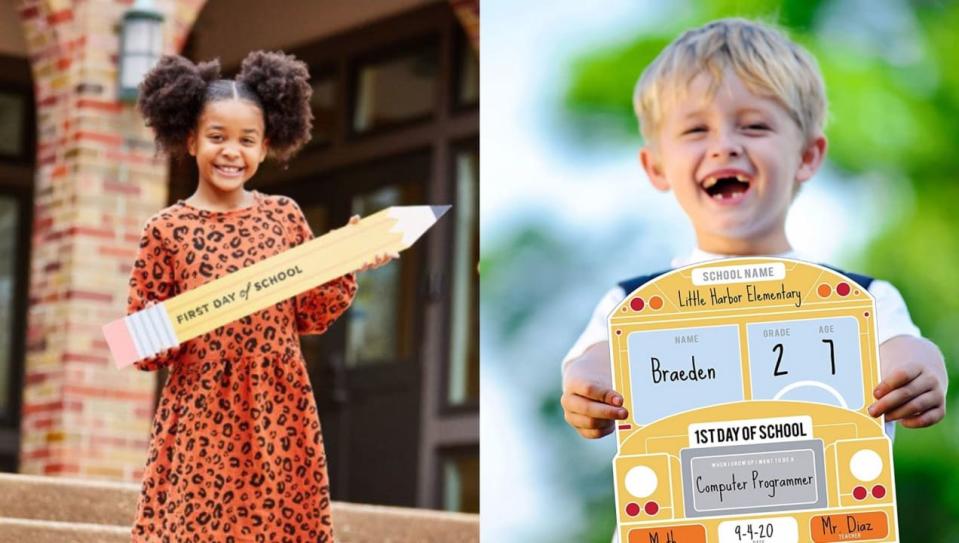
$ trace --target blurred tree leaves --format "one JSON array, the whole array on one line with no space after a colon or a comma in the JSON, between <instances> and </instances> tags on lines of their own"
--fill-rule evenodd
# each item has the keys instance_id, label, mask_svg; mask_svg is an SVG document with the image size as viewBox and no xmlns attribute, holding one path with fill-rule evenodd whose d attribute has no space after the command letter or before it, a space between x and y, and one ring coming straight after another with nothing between
<instances>
[{"instance_id":1,"label":"blurred tree leaves","mask_svg":"<svg viewBox=\"0 0 959 543\"><path fill-rule=\"evenodd\" d=\"M671 40L683 30L716 18L732 16L759 18L786 28L793 39L807 47L818 60L827 84L830 112L827 134L830 141L830 161L851 171L878 169L897 172L907 167L924 180L940 172L954 158L948 148L959 135L959 71L954 68L955 29L959 28L959 6L955 3L919 3L913 15L921 30L914 43L903 43L917 50L915 58L896 59L897 63L843 41L842 34L820 35L813 26L816 20L826 17L832 2L785 1L775 2L699 1L689 15L678 14L674 25L625 43L589 52L572 63L568 88L564 97L569 133L581 135L581 143L603 145L606 141L595 138L596 131L638 141L637 123L630 102L639 74ZM881 34L873 39L882 41Z\"/></svg>"},{"instance_id":2,"label":"blurred tree leaves","mask_svg":"<svg viewBox=\"0 0 959 543\"><path fill-rule=\"evenodd\" d=\"M893 282L906 299L915 322L943 351L953 378L959 353L959 291L959 217L956 210L959 199L959 154L953 148L959 140L959 46L959 3L951 1L901 2L812 1L798 0L764 1L703 0L676 5L671 22L633 40L587 51L571 63L563 113L567 133L584 147L603 146L613 140L641 144L631 102L634 86L643 69L682 31L720 17L740 16L768 21L787 29L791 37L809 49L817 59L825 78L830 110L826 131L829 142L828 160L848 175L868 174L907 185L914 198L908 210L890 209L898 219L876 235L869 246L845 265ZM930 430L900 430L896 443L897 488L903 541L953 542L959 540L959 445L952 414ZM865 13L862 9L890 10L891 21ZM584 508L594 510L604 500L584 499ZM598 541L608 529L602 526L595 532ZM956 408L955 389L949 394L951 407Z\"/></svg>"}]
</instances>

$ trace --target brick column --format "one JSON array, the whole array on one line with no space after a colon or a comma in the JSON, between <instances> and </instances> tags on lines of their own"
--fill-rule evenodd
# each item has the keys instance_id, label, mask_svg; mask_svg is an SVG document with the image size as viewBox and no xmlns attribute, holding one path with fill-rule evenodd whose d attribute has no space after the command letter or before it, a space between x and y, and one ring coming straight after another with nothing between
<instances>
[{"instance_id":1,"label":"brick column","mask_svg":"<svg viewBox=\"0 0 959 543\"><path fill-rule=\"evenodd\" d=\"M147 218L167 204L168 178L166 158L155 156L152 135L131 105L116 102L117 62L121 17L133 0L22 0L19 12L32 66L37 104L37 162L25 377L22 416L20 472L138 481L146 458L154 398L155 374L115 369L101 333L101 325L125 313L127 282L142 228ZM205 0L157 0L157 6L165 13L166 51L179 51Z\"/></svg>"}]
</instances>

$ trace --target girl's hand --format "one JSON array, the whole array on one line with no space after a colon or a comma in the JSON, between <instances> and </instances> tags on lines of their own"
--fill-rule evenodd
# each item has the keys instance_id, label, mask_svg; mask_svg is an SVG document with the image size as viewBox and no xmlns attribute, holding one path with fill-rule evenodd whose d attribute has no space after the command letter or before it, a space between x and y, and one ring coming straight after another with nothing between
<instances>
[{"instance_id":1,"label":"girl's hand","mask_svg":"<svg viewBox=\"0 0 959 543\"><path fill-rule=\"evenodd\" d=\"M175 347L167 348L155 354L144 359L143 360L163 359L173 355L179 351L180 345ZM148 309L153 306L160 302L153 300L148 300L140 311Z\"/></svg>"},{"instance_id":2,"label":"girl's hand","mask_svg":"<svg viewBox=\"0 0 959 543\"><path fill-rule=\"evenodd\" d=\"M391 260L400 258L398 252L390 252L388 253L383 253L375 257L373 261L365 264L355 272L362 272L372 270L383 266L389 263ZM351 225L357 224L362 218L358 215L354 215L349 218L348 224Z\"/></svg>"},{"instance_id":3,"label":"girl's hand","mask_svg":"<svg viewBox=\"0 0 959 543\"><path fill-rule=\"evenodd\" d=\"M391 260L399 258L399 254L395 252L388 253L384 253L376 256L373 261L363 265L357 272L362 272L367 271L381 267L389 263Z\"/></svg>"}]
</instances>

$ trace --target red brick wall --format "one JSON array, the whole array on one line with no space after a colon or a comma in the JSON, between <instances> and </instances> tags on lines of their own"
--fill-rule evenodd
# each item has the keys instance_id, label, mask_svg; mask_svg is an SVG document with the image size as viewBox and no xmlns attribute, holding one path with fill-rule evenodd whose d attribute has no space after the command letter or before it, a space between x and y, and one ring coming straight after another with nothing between
<instances>
[{"instance_id":1,"label":"red brick wall","mask_svg":"<svg viewBox=\"0 0 959 543\"><path fill-rule=\"evenodd\" d=\"M128 277L144 220L167 204L167 159L155 156L152 136L131 104L116 102L116 78L120 20L133 0L26 0L20 3L20 16L34 76L37 111L37 165L28 320L28 334L21 439L21 472L138 481L146 458L156 375L114 368L100 326L125 313ZM157 7L166 14L166 52L178 52L205 0L157 0Z\"/></svg>"}]
</instances>

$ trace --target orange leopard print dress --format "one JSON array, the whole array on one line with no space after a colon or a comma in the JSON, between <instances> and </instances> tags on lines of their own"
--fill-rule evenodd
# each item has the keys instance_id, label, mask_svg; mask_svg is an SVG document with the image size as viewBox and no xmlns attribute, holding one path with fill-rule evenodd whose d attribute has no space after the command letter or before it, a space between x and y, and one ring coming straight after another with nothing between
<instances>
[{"instance_id":1,"label":"orange leopard print dress","mask_svg":"<svg viewBox=\"0 0 959 543\"><path fill-rule=\"evenodd\" d=\"M136 362L137 369L151 371L167 366L171 369L156 412L133 533L134 543L231 542L332 542L331 506L324 448L313 392L300 349L298 334L321 334L349 307L357 287L352 273L231 323L151 358ZM149 301L161 301L312 239L311 231L297 204L287 197L262 195L254 190L255 206L226 212L199 210L181 200L148 220L130 279L128 314L142 309Z\"/></svg>"}]
</instances>

